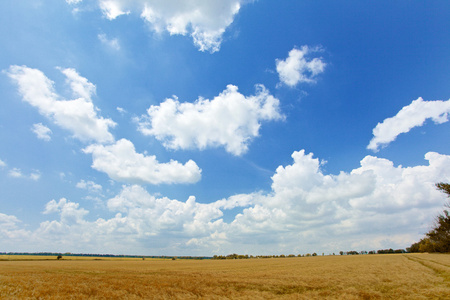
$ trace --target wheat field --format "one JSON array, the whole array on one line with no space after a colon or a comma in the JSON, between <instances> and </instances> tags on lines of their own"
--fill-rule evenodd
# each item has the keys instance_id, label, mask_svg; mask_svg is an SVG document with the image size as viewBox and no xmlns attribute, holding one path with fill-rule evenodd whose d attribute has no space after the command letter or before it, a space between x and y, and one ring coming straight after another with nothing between
<instances>
[{"instance_id":1,"label":"wheat field","mask_svg":"<svg viewBox=\"0 0 450 300\"><path fill-rule=\"evenodd\" d=\"M271 299L275 298L288 299L450 299L450 255L440 254L390 254L384 255L333 256L231 260L105 260L70 260L64 259L16 261L0 260L0 299Z\"/></svg>"}]
</instances>

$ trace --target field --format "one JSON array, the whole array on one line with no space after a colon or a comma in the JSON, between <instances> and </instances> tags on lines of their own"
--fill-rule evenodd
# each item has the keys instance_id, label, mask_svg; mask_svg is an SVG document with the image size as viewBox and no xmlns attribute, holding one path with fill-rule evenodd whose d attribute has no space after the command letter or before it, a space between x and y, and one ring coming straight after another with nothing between
<instances>
[{"instance_id":1,"label":"field","mask_svg":"<svg viewBox=\"0 0 450 300\"><path fill-rule=\"evenodd\" d=\"M0 299L175 299L270 299L274 298L295 299L450 299L450 255L428 254L388 254L386 255L330 256L233 260L144 260L120 259L105 260L68 259L57 260L54 256L50 260L0 261Z\"/></svg>"}]
</instances>

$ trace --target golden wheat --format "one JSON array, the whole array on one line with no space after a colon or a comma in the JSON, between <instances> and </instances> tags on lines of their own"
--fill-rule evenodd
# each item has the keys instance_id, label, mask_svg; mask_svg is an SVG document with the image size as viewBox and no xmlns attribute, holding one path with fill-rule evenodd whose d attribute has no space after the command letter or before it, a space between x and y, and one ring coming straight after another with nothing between
<instances>
[{"instance_id":1,"label":"golden wheat","mask_svg":"<svg viewBox=\"0 0 450 300\"><path fill-rule=\"evenodd\" d=\"M204 260L200 261L186 260L99 260L5 261L0 261L0 299L7 299L192 299L269 299L273 298L294 299L447 299L450 294L450 255L426 254L406 254L401 255L328 256L318 257L258 259L240 260Z\"/></svg>"}]
</instances>

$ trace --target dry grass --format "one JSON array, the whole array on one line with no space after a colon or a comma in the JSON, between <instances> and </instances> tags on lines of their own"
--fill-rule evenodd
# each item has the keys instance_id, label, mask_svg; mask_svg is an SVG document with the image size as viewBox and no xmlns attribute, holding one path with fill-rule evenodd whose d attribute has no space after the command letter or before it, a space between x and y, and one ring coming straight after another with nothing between
<instances>
[{"instance_id":1,"label":"dry grass","mask_svg":"<svg viewBox=\"0 0 450 300\"><path fill-rule=\"evenodd\" d=\"M322 257L288 258L214 261L210 260L198 261L184 260L96 261L77 260L27 261L0 261L0 299L191 299L268 299L275 298L298 299L449 299L450 291L450 255L426 254L408 254L403 255L328 256Z\"/></svg>"}]
</instances>

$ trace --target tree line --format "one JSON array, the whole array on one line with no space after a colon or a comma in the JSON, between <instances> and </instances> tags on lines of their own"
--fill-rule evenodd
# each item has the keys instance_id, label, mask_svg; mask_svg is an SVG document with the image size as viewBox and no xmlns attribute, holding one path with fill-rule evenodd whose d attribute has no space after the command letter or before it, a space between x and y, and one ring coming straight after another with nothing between
<instances>
[{"instance_id":1,"label":"tree line","mask_svg":"<svg viewBox=\"0 0 450 300\"><path fill-rule=\"evenodd\" d=\"M318 254L314 252L315 253L300 254L296 255L292 254L286 255L283 254L279 255L258 255L254 256L245 254L246 255L236 254L237 253L226 255L213 255L212 259L222 260L229 259L252 259L257 258L255 259L266 258L281 258L304 257L311 257L318 256ZM395 250L391 248L389 249L383 249L367 251L353 251L355 250L347 251L340 251L339 254L342 255L365 255L370 254L368 255L375 254L397 254L406 253L410 252L406 249L397 249ZM327 255L337 255L333 253ZM322 253L322 257L326 254Z\"/></svg>"}]
</instances>

